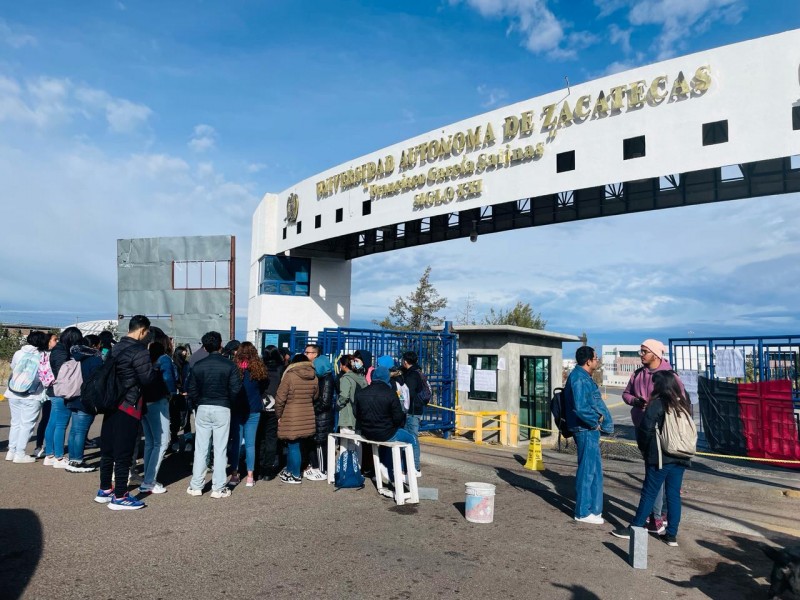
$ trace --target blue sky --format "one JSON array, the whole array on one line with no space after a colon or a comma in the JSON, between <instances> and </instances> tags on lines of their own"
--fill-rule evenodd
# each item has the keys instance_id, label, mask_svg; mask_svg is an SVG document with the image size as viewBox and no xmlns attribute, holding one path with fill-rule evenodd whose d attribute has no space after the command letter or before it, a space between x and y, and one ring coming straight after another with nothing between
<instances>
[{"instance_id":1,"label":"blue sky","mask_svg":"<svg viewBox=\"0 0 800 600\"><path fill-rule=\"evenodd\" d=\"M473 115L562 88L565 75L573 83L675 56L800 27L797 0L581 0L432 0L424 2L288 1L262 2L6 2L0 14L0 192L4 227L0 247L0 321L114 317L116 313L116 240L120 238L234 233L238 241L238 315L246 316L251 214L264 192L277 192L328 167ZM354 264L352 316L356 325L384 316L395 297L409 293L430 263L433 283L451 301L445 316L455 321L471 295L478 314L529 301L557 332L588 332L592 343L633 342L652 336L800 333L794 282L800 280L800 197L755 199L524 230L482 237L476 245L463 240L358 259Z\"/></svg>"}]
</instances>

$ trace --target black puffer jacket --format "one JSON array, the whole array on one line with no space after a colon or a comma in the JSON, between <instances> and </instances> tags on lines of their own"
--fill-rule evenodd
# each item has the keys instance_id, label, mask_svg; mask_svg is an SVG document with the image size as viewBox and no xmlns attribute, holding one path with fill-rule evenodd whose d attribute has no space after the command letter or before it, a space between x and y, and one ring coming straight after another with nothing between
<instances>
[{"instance_id":1,"label":"black puffer jacket","mask_svg":"<svg viewBox=\"0 0 800 600\"><path fill-rule=\"evenodd\" d=\"M405 415L395 390L384 382L375 380L365 388L360 388L355 391L354 410L358 428L363 436L368 440L381 441L388 441L405 423Z\"/></svg>"},{"instance_id":2,"label":"black puffer jacket","mask_svg":"<svg viewBox=\"0 0 800 600\"><path fill-rule=\"evenodd\" d=\"M316 426L316 431L314 437L316 443L321 444L326 442L328 434L332 431L333 425L333 405L336 382L332 372L330 372L325 375L318 377L319 396L314 403L314 407Z\"/></svg>"},{"instance_id":3,"label":"black puffer jacket","mask_svg":"<svg viewBox=\"0 0 800 600\"><path fill-rule=\"evenodd\" d=\"M418 394L422 389L423 385L418 366L413 364L409 369L403 371L403 379L409 390L410 400L409 414L419 416L423 414L425 406L418 398Z\"/></svg>"},{"instance_id":4,"label":"black puffer jacket","mask_svg":"<svg viewBox=\"0 0 800 600\"><path fill-rule=\"evenodd\" d=\"M142 394L142 388L152 383L156 373L152 365L149 353L145 345L125 335L110 351L111 358L117 359L116 366L119 389L127 390L122 401L129 406L136 406Z\"/></svg>"},{"instance_id":5,"label":"black puffer jacket","mask_svg":"<svg viewBox=\"0 0 800 600\"><path fill-rule=\"evenodd\" d=\"M208 405L221 406L231 409L242 386L242 379L237 366L216 351L194 365L188 378L188 396L192 406Z\"/></svg>"}]
</instances>

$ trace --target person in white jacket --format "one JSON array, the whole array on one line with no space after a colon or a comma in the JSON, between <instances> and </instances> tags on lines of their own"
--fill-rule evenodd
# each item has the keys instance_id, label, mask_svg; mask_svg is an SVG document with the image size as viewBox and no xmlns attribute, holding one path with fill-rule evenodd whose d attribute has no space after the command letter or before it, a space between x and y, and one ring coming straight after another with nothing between
<instances>
[{"instance_id":1,"label":"person in white jacket","mask_svg":"<svg viewBox=\"0 0 800 600\"><path fill-rule=\"evenodd\" d=\"M26 453L26 448L41 411L42 402L46 399L44 387L39 380L38 367L43 352L48 350L49 335L41 331L33 331L26 337L27 344L15 353L11 362L12 376L7 390L4 395L8 401L11 415L11 421L9 433L8 449L5 459L18 464L34 463L36 459ZM25 385L26 389L12 389L11 382L20 371L33 369L32 379Z\"/></svg>"}]
</instances>

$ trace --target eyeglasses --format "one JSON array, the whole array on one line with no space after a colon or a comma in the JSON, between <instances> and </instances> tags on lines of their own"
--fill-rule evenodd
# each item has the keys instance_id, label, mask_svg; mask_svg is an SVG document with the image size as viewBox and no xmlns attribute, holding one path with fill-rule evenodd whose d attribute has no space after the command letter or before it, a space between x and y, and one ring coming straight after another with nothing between
<instances>
[{"instance_id":1,"label":"eyeglasses","mask_svg":"<svg viewBox=\"0 0 800 600\"><path fill-rule=\"evenodd\" d=\"M305 351L304 354L307 355L312 354L317 355L318 353L317 351L313 350L309 351Z\"/></svg>"},{"instance_id":2,"label":"eyeglasses","mask_svg":"<svg viewBox=\"0 0 800 600\"><path fill-rule=\"evenodd\" d=\"M640 349L638 353L639 353L640 356L644 356L652 352L648 349Z\"/></svg>"}]
</instances>

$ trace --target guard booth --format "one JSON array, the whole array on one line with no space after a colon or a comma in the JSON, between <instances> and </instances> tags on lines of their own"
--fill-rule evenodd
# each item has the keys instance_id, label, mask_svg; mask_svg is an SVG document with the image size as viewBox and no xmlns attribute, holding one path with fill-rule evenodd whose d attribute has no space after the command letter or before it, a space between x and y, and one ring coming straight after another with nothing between
<instances>
[{"instance_id":1,"label":"guard booth","mask_svg":"<svg viewBox=\"0 0 800 600\"><path fill-rule=\"evenodd\" d=\"M457 335L453 333L448 321L442 331L404 331L349 328L324 328L317 337L311 336L307 332L293 328L289 330L263 330L258 332L262 349L269 344L288 349L293 353L302 352L308 343L316 343L320 345L324 354L332 357L334 361L344 354L352 354L358 350L371 352L373 359L373 367L378 357L388 355L399 365L403 352L412 351L417 352L419 368L425 374L432 391L432 400L424 412L420 427L420 431L441 431L448 438L455 426L455 388L457 344Z\"/></svg>"}]
</instances>

